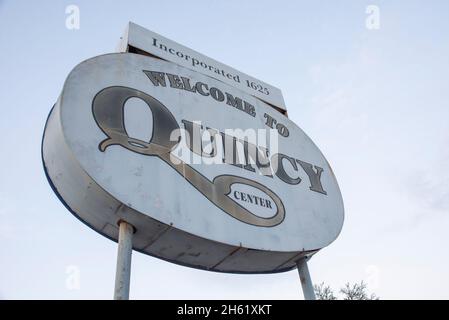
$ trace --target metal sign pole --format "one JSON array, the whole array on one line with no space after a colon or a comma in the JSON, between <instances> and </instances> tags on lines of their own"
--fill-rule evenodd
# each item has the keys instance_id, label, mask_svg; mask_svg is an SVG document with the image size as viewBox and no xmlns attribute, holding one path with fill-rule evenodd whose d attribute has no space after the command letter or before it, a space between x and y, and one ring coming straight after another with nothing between
<instances>
[{"instance_id":1,"label":"metal sign pole","mask_svg":"<svg viewBox=\"0 0 449 320\"><path fill-rule=\"evenodd\" d=\"M307 261L308 260L306 257L302 258L296 262L300 279L303 292L305 300L316 300L316 298L313 285L308 268Z\"/></svg>"},{"instance_id":2,"label":"metal sign pole","mask_svg":"<svg viewBox=\"0 0 449 320\"><path fill-rule=\"evenodd\" d=\"M132 243L132 238L134 230L134 227L130 224L124 221L119 221L119 233L118 246L117 261L115 283L114 300L128 300L129 298L130 277L131 271Z\"/></svg>"}]
</instances>

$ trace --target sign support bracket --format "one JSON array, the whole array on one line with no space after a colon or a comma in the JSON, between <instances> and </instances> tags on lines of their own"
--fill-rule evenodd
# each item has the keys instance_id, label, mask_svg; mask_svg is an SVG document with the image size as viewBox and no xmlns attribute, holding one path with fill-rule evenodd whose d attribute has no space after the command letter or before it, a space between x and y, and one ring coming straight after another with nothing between
<instances>
[{"instance_id":1,"label":"sign support bracket","mask_svg":"<svg viewBox=\"0 0 449 320\"><path fill-rule=\"evenodd\" d=\"M132 239L134 231L134 227L130 224L122 220L118 222L119 226L118 249L117 256L117 260L115 281L114 300L129 300L130 277L131 273L132 244Z\"/></svg>"},{"instance_id":2,"label":"sign support bracket","mask_svg":"<svg viewBox=\"0 0 449 320\"><path fill-rule=\"evenodd\" d=\"M296 262L299 275L302 288L305 300L316 300L316 298L313 285L309 271L307 263L308 257L304 257L302 258Z\"/></svg>"}]
</instances>

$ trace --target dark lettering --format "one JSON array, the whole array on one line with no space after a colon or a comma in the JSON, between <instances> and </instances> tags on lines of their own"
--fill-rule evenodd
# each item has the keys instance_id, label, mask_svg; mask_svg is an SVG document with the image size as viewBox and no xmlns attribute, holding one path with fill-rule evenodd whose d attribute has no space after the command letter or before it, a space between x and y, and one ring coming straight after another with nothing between
<instances>
[{"instance_id":1,"label":"dark lettering","mask_svg":"<svg viewBox=\"0 0 449 320\"><path fill-rule=\"evenodd\" d=\"M199 93L204 96L209 96L209 93L204 91L202 88L203 87L207 90L209 90L208 85L204 83L200 82L197 82L195 86L198 93Z\"/></svg>"},{"instance_id":2,"label":"dark lettering","mask_svg":"<svg viewBox=\"0 0 449 320\"><path fill-rule=\"evenodd\" d=\"M170 87L173 88L180 89L184 89L183 84L183 83L180 78L176 75L170 74L168 73L166 74L168 78L170 83Z\"/></svg>"},{"instance_id":3,"label":"dark lettering","mask_svg":"<svg viewBox=\"0 0 449 320\"><path fill-rule=\"evenodd\" d=\"M271 161L273 164L275 169L275 173L277 177L286 183L293 185L299 184L302 180L298 177L299 178L293 178L287 174L287 173L284 168L283 161L285 159L290 162L295 171L298 171L297 164L296 166L295 159L286 155L278 153L272 156Z\"/></svg>"},{"instance_id":4,"label":"dark lettering","mask_svg":"<svg viewBox=\"0 0 449 320\"><path fill-rule=\"evenodd\" d=\"M316 166L317 165L314 166L311 164L297 159L296 161L300 164L303 170L305 171L309 178L310 184L310 190L321 193L326 195L327 193L323 188L320 180L322 172L323 172L323 168ZM313 168L313 166L316 170L316 173Z\"/></svg>"},{"instance_id":5,"label":"dark lettering","mask_svg":"<svg viewBox=\"0 0 449 320\"><path fill-rule=\"evenodd\" d=\"M161 85L162 87L166 87L165 74L166 73L160 72L159 72L143 70L143 71L151 81L155 87Z\"/></svg>"},{"instance_id":6,"label":"dark lettering","mask_svg":"<svg viewBox=\"0 0 449 320\"><path fill-rule=\"evenodd\" d=\"M209 91L212 98L220 102L224 101L225 98L223 93L218 89L214 87L211 87Z\"/></svg>"}]
</instances>

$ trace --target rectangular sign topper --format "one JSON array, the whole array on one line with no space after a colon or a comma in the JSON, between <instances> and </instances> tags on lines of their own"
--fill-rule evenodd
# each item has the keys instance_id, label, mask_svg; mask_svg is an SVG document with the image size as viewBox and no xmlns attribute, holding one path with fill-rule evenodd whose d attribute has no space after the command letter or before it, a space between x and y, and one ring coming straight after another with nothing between
<instances>
[{"instance_id":1,"label":"rectangular sign topper","mask_svg":"<svg viewBox=\"0 0 449 320\"><path fill-rule=\"evenodd\" d=\"M285 113L286 109L281 90L264 82L206 56L140 26L130 21L118 47L118 52L128 52L133 50L138 53L142 51L149 54L174 63L214 78L239 89L279 109L280 112Z\"/></svg>"}]
</instances>

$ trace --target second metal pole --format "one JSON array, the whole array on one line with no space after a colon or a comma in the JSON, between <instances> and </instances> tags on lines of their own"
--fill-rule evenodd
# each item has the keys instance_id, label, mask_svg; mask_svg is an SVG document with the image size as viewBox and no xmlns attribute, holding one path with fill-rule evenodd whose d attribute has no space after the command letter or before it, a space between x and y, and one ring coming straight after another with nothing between
<instances>
[{"instance_id":1,"label":"second metal pole","mask_svg":"<svg viewBox=\"0 0 449 320\"><path fill-rule=\"evenodd\" d=\"M300 279L303 292L305 300L316 300L316 298L313 285L308 268L307 263L307 258L305 257L303 258L302 258L296 262Z\"/></svg>"},{"instance_id":2,"label":"second metal pole","mask_svg":"<svg viewBox=\"0 0 449 320\"><path fill-rule=\"evenodd\" d=\"M119 224L119 235L118 246L117 261L115 282L114 299L117 300L128 300L129 298L130 277L131 271L132 243L132 238L134 230L133 226L125 221L121 221Z\"/></svg>"}]
</instances>

